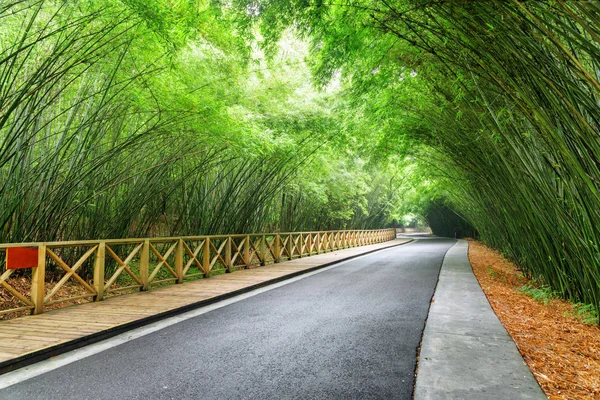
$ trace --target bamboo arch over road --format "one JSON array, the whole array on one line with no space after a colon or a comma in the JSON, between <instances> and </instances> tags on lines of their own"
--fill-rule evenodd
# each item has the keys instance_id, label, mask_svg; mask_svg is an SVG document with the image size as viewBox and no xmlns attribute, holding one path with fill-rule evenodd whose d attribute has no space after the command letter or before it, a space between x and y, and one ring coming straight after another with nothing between
<instances>
[{"instance_id":1,"label":"bamboo arch over road","mask_svg":"<svg viewBox=\"0 0 600 400\"><path fill-rule=\"evenodd\" d=\"M16 248L37 248L37 265L24 275L31 283L30 294L11 285L8 280L15 270L7 268L0 278L0 286L20 301L21 306L0 309L0 315L29 311L33 314L41 314L48 307L80 300L100 301L105 297L138 290L146 291L156 286L182 282L193 279L208 278L211 274L234 271L235 269L250 268L347 248L384 242L395 239L397 232L393 229L351 230L200 236L72 241L37 243L0 244L0 254L6 267L7 253ZM59 292L69 280L75 281L84 293L61 299ZM87 281L81 276L83 271L93 270L93 280ZM49 269L58 280L48 284Z\"/></svg>"}]
</instances>

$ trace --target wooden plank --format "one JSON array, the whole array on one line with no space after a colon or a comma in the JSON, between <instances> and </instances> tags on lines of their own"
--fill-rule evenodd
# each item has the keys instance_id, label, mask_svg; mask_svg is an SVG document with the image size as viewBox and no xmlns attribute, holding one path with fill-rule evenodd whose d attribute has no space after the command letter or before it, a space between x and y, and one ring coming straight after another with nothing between
<instances>
[{"instance_id":1,"label":"wooden plank","mask_svg":"<svg viewBox=\"0 0 600 400\"><path fill-rule=\"evenodd\" d=\"M116 280L123 270L124 270L131 276L134 281L141 286L143 286L142 280L135 275L128 266L128 265L138 252L144 245L144 243L141 243L133 249L124 261L108 246L105 246L105 250L109 252L109 255L121 266L113 274L105 286L107 288L111 286Z\"/></svg>"},{"instance_id":2,"label":"wooden plank","mask_svg":"<svg viewBox=\"0 0 600 400\"><path fill-rule=\"evenodd\" d=\"M140 279L142 283L141 291L148 291L149 277L149 262L150 244L147 238L143 243L140 255Z\"/></svg>"},{"instance_id":3,"label":"wooden plank","mask_svg":"<svg viewBox=\"0 0 600 400\"><path fill-rule=\"evenodd\" d=\"M49 302L49 301L64 284L67 281L72 277L76 279L87 291L95 295L96 293L93 287L80 277L76 272L83 264L87 259L92 254L96 251L98 246L94 246L87 251L75 264L72 268L65 263L62 259L51 250L47 248L47 254L62 268L67 272L60 281L56 283L52 290L48 293L44 299L45 304Z\"/></svg>"},{"instance_id":4,"label":"wooden plank","mask_svg":"<svg viewBox=\"0 0 600 400\"><path fill-rule=\"evenodd\" d=\"M11 348L0 348L0 360L4 361L19 357L19 356L23 354L23 351L19 349Z\"/></svg>"},{"instance_id":5,"label":"wooden plank","mask_svg":"<svg viewBox=\"0 0 600 400\"><path fill-rule=\"evenodd\" d=\"M8 279L14 270L10 269L12 270L6 270L0 277L0 283L4 283L5 280Z\"/></svg>"},{"instance_id":6,"label":"wooden plank","mask_svg":"<svg viewBox=\"0 0 600 400\"><path fill-rule=\"evenodd\" d=\"M211 264L210 253L211 245L210 238L206 238L204 242L202 267L204 274L206 278L210 272L212 266Z\"/></svg>"},{"instance_id":7,"label":"wooden plank","mask_svg":"<svg viewBox=\"0 0 600 400\"><path fill-rule=\"evenodd\" d=\"M24 295L19 292L13 287L6 282L4 281L0 281L0 285L6 290L11 293L11 294L25 304L23 305L28 307L26 308L30 308L34 306L33 305L30 300L25 297ZM17 309L21 308L23 307L18 307L15 309L6 310L2 310L4 314L5 313L17 311ZM8 270L7 272L11 273L14 270Z\"/></svg>"},{"instance_id":8,"label":"wooden plank","mask_svg":"<svg viewBox=\"0 0 600 400\"><path fill-rule=\"evenodd\" d=\"M38 348L41 342L40 340L16 339L6 338L2 338L2 344L3 342L2 348L7 349L7 348L29 350ZM48 338L45 342L47 345L56 343L62 340L58 338Z\"/></svg>"},{"instance_id":9,"label":"wooden plank","mask_svg":"<svg viewBox=\"0 0 600 400\"><path fill-rule=\"evenodd\" d=\"M93 330L93 328L84 326L75 321L71 324L67 324L63 322L51 321L46 321L37 319L30 323L22 322L14 325L10 325L0 324L0 332L4 332L7 330L31 330L35 331L38 329L41 331L47 330L50 332L57 332L63 330L68 331L77 332L81 330Z\"/></svg>"},{"instance_id":10,"label":"wooden plank","mask_svg":"<svg viewBox=\"0 0 600 400\"><path fill-rule=\"evenodd\" d=\"M149 283L153 281L156 275L163 266L171 273L171 275L177 278L176 272L171 268L170 264L166 261L170 255L177 247L178 243L176 242L170 247L163 256L151 243L149 246L152 251L156 256L158 258L159 262L154 268L151 274L148 279Z\"/></svg>"},{"instance_id":11,"label":"wooden plank","mask_svg":"<svg viewBox=\"0 0 600 400\"><path fill-rule=\"evenodd\" d=\"M19 334L17 335L33 334L38 335L44 337L54 337L59 336L63 337L66 336L81 337L82 333L81 330L74 330L69 328L61 327L46 327L39 325L32 326L12 326L2 327L0 330L3 334ZM0 346L1 348L1 341Z\"/></svg>"},{"instance_id":12,"label":"wooden plank","mask_svg":"<svg viewBox=\"0 0 600 400\"><path fill-rule=\"evenodd\" d=\"M73 338L77 338L81 337L98 332L99 330L94 328L78 327L66 327L59 325L49 325L38 324L21 327L20 329L1 328L1 331L4 332L17 331L25 333L28 332L43 333L47 333L49 334L44 336L54 337L59 336L74 335Z\"/></svg>"},{"instance_id":13,"label":"wooden plank","mask_svg":"<svg viewBox=\"0 0 600 400\"><path fill-rule=\"evenodd\" d=\"M183 241L184 240L180 239L177 242L177 246L175 256L175 270L177 277L177 283L179 284L183 283L183 279L184 275L183 270L183 262L184 250Z\"/></svg>"},{"instance_id":14,"label":"wooden plank","mask_svg":"<svg viewBox=\"0 0 600 400\"><path fill-rule=\"evenodd\" d=\"M32 270L31 299L34 306L32 310L32 314L39 314L43 313L44 304L45 280L46 254L46 246L42 244L38 248L38 266Z\"/></svg>"},{"instance_id":15,"label":"wooden plank","mask_svg":"<svg viewBox=\"0 0 600 400\"><path fill-rule=\"evenodd\" d=\"M203 241L208 237L218 239L218 238L223 239L228 237L239 238L249 235L247 234L233 234L231 235L192 236L172 237L161 237L148 239L144 238L109 239L103 241L108 244L134 244L139 243L145 240L150 240L153 242L171 242L181 238L188 241ZM71 247L97 245L102 241L100 240L78 240L74 241L45 242L11 243L0 244L0 249L4 249L14 247L28 247L44 245L51 248ZM273 236L277 233L251 233L250 236L259 237L263 235ZM365 231L353 230L348 231L349 232L360 233ZM288 234L291 232L282 232L279 234ZM318 232L311 232L312 234L316 234ZM393 229L389 229L389 231L393 231Z\"/></svg>"},{"instance_id":16,"label":"wooden plank","mask_svg":"<svg viewBox=\"0 0 600 400\"><path fill-rule=\"evenodd\" d=\"M105 290L104 284L105 278L105 254L106 244L102 241L98 246L97 252L94 264L94 276L93 280L94 286L96 293L95 301L100 301L103 299Z\"/></svg>"},{"instance_id":17,"label":"wooden plank","mask_svg":"<svg viewBox=\"0 0 600 400\"><path fill-rule=\"evenodd\" d=\"M0 349L11 346L5 346L6 343L5 340L16 340L31 341L35 344L39 344L39 342L46 341L50 339L48 336L38 335L34 332L20 333L8 333L0 332L0 341L3 345L0 345Z\"/></svg>"}]
</instances>

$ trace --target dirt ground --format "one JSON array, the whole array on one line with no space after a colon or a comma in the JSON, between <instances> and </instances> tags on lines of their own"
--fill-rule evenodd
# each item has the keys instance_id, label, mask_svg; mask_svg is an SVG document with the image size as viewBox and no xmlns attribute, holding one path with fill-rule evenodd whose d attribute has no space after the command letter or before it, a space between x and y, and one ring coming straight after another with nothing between
<instances>
[{"instance_id":1,"label":"dirt ground","mask_svg":"<svg viewBox=\"0 0 600 400\"><path fill-rule=\"evenodd\" d=\"M488 248L478 241L469 241L469 256L474 272L492 307L512 337L541 387L550 399L600 399L600 326L584 323L576 315L573 304L560 299L536 300L532 297L519 291L522 286L533 283L527 280L517 269L515 265L507 260L498 252Z\"/></svg>"},{"instance_id":2,"label":"dirt ground","mask_svg":"<svg viewBox=\"0 0 600 400\"><path fill-rule=\"evenodd\" d=\"M68 299L68 298L87 294L86 290L79 284L71 282L66 282L56 293L53 299ZM30 278L21 277L17 278L9 278L6 282L20 293L29 299L31 285ZM0 310L2 310L20 307L24 305L17 298L7 291L0 287ZM63 307L68 305L81 304L90 301L90 298L86 299L81 298L63 303L56 303L49 306L45 306L45 310L49 310ZM0 315L0 320L9 319L30 315L30 311L20 311L7 314ZM45 287L45 293L49 293L57 283L55 282L46 282Z\"/></svg>"}]
</instances>

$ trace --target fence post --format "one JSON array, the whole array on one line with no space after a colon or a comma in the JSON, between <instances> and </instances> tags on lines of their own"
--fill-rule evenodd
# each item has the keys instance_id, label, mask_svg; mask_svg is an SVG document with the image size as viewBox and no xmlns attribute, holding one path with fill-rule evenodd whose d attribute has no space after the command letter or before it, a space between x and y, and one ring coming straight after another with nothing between
<instances>
[{"instance_id":1,"label":"fence post","mask_svg":"<svg viewBox=\"0 0 600 400\"><path fill-rule=\"evenodd\" d=\"M299 258L302 258L303 256L303 244L304 240L303 238L303 234L302 231L299 235L299 246L298 250Z\"/></svg>"},{"instance_id":2,"label":"fence post","mask_svg":"<svg viewBox=\"0 0 600 400\"><path fill-rule=\"evenodd\" d=\"M276 234L273 240L274 240L273 247L274 245L274 261L275 263L279 263L280 262L279 258L280 258L281 251L280 244L280 238L279 234Z\"/></svg>"},{"instance_id":3,"label":"fence post","mask_svg":"<svg viewBox=\"0 0 600 400\"><path fill-rule=\"evenodd\" d=\"M225 249L225 270L226 274L231 272L232 262L232 242L231 244L232 238L227 236L226 240Z\"/></svg>"},{"instance_id":4,"label":"fence post","mask_svg":"<svg viewBox=\"0 0 600 400\"><path fill-rule=\"evenodd\" d=\"M260 265L262 266L266 265L266 235L262 235L261 243L260 248Z\"/></svg>"},{"instance_id":5,"label":"fence post","mask_svg":"<svg viewBox=\"0 0 600 400\"><path fill-rule=\"evenodd\" d=\"M210 273L210 238L206 236L203 251L203 261L202 263L204 275L205 278L208 278Z\"/></svg>"},{"instance_id":6,"label":"fence post","mask_svg":"<svg viewBox=\"0 0 600 400\"><path fill-rule=\"evenodd\" d=\"M250 240L251 240L249 235L247 235L245 239L244 247L243 252L243 256L246 269L247 268L249 268L251 264L250 255Z\"/></svg>"},{"instance_id":7,"label":"fence post","mask_svg":"<svg viewBox=\"0 0 600 400\"><path fill-rule=\"evenodd\" d=\"M147 291L149 286L149 281L148 283L149 275L149 255L150 249L149 251L150 244L148 239L145 239L141 250L140 257L140 278L142 282L142 287L139 289L142 291Z\"/></svg>"},{"instance_id":8,"label":"fence post","mask_svg":"<svg viewBox=\"0 0 600 400\"><path fill-rule=\"evenodd\" d=\"M183 258L184 252L183 239L179 238L177 244L175 251L175 270L177 277L177 281L175 281L179 284L183 283Z\"/></svg>"},{"instance_id":9,"label":"fence post","mask_svg":"<svg viewBox=\"0 0 600 400\"><path fill-rule=\"evenodd\" d=\"M99 301L103 300L104 293L105 268L105 252L106 242L99 242L98 248L96 252L96 256L94 264L94 275L93 279L94 287L97 293L93 301Z\"/></svg>"},{"instance_id":10,"label":"fence post","mask_svg":"<svg viewBox=\"0 0 600 400\"><path fill-rule=\"evenodd\" d=\"M320 252L320 245L321 247L320 238L320 232L317 232L315 239L316 237L316 254L319 254Z\"/></svg>"},{"instance_id":11,"label":"fence post","mask_svg":"<svg viewBox=\"0 0 600 400\"><path fill-rule=\"evenodd\" d=\"M32 271L31 298L34 307L31 312L34 316L43 313L44 309L45 280L46 254L46 244L42 244L38 246L38 260L37 267L33 268Z\"/></svg>"},{"instance_id":12,"label":"fence post","mask_svg":"<svg viewBox=\"0 0 600 400\"><path fill-rule=\"evenodd\" d=\"M294 245L293 236L290 232L288 239L288 251L287 249L288 255L288 260L292 260L293 258L293 253Z\"/></svg>"}]
</instances>

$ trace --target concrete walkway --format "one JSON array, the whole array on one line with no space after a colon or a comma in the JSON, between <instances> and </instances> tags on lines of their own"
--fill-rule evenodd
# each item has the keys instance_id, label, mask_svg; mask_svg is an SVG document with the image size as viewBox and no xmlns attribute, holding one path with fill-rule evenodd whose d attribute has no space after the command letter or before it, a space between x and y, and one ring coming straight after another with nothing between
<instances>
[{"instance_id":1,"label":"concrete walkway","mask_svg":"<svg viewBox=\"0 0 600 400\"><path fill-rule=\"evenodd\" d=\"M509 335L492 310L472 271L467 255L468 245L466 241L461 240L448 251L445 257L423 337L414 398L418 400L429 399L547 399L543 393Z\"/></svg>"}]
</instances>

